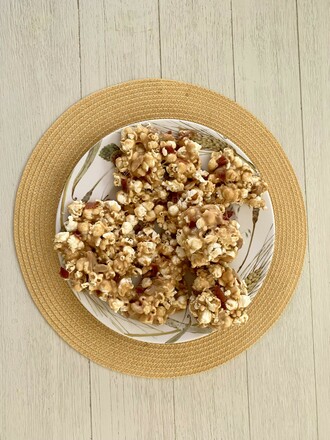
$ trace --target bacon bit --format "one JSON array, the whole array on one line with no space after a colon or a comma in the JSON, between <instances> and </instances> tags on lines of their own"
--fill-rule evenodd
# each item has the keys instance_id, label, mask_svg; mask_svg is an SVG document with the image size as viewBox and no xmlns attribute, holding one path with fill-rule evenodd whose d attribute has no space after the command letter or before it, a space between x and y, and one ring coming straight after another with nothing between
<instances>
[{"instance_id":1,"label":"bacon bit","mask_svg":"<svg viewBox=\"0 0 330 440\"><path fill-rule=\"evenodd\" d=\"M74 234L77 238L81 238L81 233L79 231L75 231Z\"/></svg>"},{"instance_id":2,"label":"bacon bit","mask_svg":"<svg viewBox=\"0 0 330 440\"><path fill-rule=\"evenodd\" d=\"M234 215L234 211L232 210L227 210L223 215L223 219L226 220L230 220L230 218Z\"/></svg>"},{"instance_id":3,"label":"bacon bit","mask_svg":"<svg viewBox=\"0 0 330 440\"><path fill-rule=\"evenodd\" d=\"M189 223L189 225L188 225L190 229L192 229L196 227L196 221L195 220L191 220Z\"/></svg>"},{"instance_id":4,"label":"bacon bit","mask_svg":"<svg viewBox=\"0 0 330 440\"><path fill-rule=\"evenodd\" d=\"M220 299L222 305L225 305L227 299L222 288L218 285L216 285L213 290L214 295L219 299Z\"/></svg>"},{"instance_id":5,"label":"bacon bit","mask_svg":"<svg viewBox=\"0 0 330 440\"><path fill-rule=\"evenodd\" d=\"M65 268L61 267L59 273L62 278L67 279L69 278L69 273Z\"/></svg>"},{"instance_id":6,"label":"bacon bit","mask_svg":"<svg viewBox=\"0 0 330 440\"><path fill-rule=\"evenodd\" d=\"M97 207L98 206L98 202L87 202L85 205L85 209L93 209Z\"/></svg>"},{"instance_id":7,"label":"bacon bit","mask_svg":"<svg viewBox=\"0 0 330 440\"><path fill-rule=\"evenodd\" d=\"M145 289L142 288L142 286L137 286L136 289L137 294L140 294L144 293Z\"/></svg>"},{"instance_id":8,"label":"bacon bit","mask_svg":"<svg viewBox=\"0 0 330 440\"><path fill-rule=\"evenodd\" d=\"M220 179L219 180L224 182L226 179L226 171L225 167L220 167L216 169L214 173L215 173L216 177Z\"/></svg>"},{"instance_id":9,"label":"bacon bit","mask_svg":"<svg viewBox=\"0 0 330 440\"><path fill-rule=\"evenodd\" d=\"M219 174L219 179L224 182L226 181L226 172L222 172L224 173Z\"/></svg>"},{"instance_id":10,"label":"bacon bit","mask_svg":"<svg viewBox=\"0 0 330 440\"><path fill-rule=\"evenodd\" d=\"M165 146L166 151L167 149L168 154L172 154L176 152L175 151L173 147L171 146Z\"/></svg>"},{"instance_id":11,"label":"bacon bit","mask_svg":"<svg viewBox=\"0 0 330 440\"><path fill-rule=\"evenodd\" d=\"M228 159L223 155L221 156L217 159L217 162L220 168L221 167L227 165L228 161Z\"/></svg>"},{"instance_id":12,"label":"bacon bit","mask_svg":"<svg viewBox=\"0 0 330 440\"><path fill-rule=\"evenodd\" d=\"M121 179L121 185L124 192L127 192L128 188L127 179Z\"/></svg>"},{"instance_id":13,"label":"bacon bit","mask_svg":"<svg viewBox=\"0 0 330 440\"><path fill-rule=\"evenodd\" d=\"M154 264L151 265L150 277L156 277L156 276L158 273L159 269L158 265Z\"/></svg>"},{"instance_id":14,"label":"bacon bit","mask_svg":"<svg viewBox=\"0 0 330 440\"><path fill-rule=\"evenodd\" d=\"M243 245L243 239L241 238L239 238L238 242L237 240L237 245L238 249L241 249Z\"/></svg>"}]
</instances>

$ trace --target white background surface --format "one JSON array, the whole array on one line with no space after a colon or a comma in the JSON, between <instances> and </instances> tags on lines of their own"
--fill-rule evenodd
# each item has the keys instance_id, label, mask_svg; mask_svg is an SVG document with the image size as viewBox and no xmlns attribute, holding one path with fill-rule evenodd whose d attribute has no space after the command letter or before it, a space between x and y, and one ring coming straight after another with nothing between
<instances>
[{"instance_id":1,"label":"white background surface","mask_svg":"<svg viewBox=\"0 0 330 440\"><path fill-rule=\"evenodd\" d=\"M1 147L0 306L0 440L71 440L117 440L202 440L283 440L328 440L330 436L330 322L329 229L330 221L328 176L330 127L329 46L330 1L326 0L155 0L96 0L0 0L0 143ZM282 144L294 167L306 199L309 222L309 248L303 274L295 296L279 321L255 346L229 363L209 372L192 377L169 380L153 380L134 378L110 371L91 363L64 343L48 325L35 307L22 280L15 254L12 230L15 193L24 164L41 135L62 112L81 97L103 87L127 80L147 77L161 77L192 82L222 93L242 104L264 122Z\"/></svg>"}]
</instances>

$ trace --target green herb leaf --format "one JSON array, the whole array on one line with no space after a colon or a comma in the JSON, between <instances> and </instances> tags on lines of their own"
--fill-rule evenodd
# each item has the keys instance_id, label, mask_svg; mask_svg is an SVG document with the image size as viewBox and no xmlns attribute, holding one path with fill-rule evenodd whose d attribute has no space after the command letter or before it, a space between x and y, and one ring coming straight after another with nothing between
<instances>
[{"instance_id":1,"label":"green herb leaf","mask_svg":"<svg viewBox=\"0 0 330 440\"><path fill-rule=\"evenodd\" d=\"M99 154L100 157L105 160L114 162L114 156L115 156L119 155L120 151L119 147L116 144L112 143L108 145L103 147Z\"/></svg>"}]
</instances>

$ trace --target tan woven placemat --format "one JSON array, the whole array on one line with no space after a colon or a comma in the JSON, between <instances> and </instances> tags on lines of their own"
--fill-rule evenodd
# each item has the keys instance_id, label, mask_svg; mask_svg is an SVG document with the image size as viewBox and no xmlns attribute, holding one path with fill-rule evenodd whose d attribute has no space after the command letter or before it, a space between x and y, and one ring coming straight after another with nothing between
<instances>
[{"instance_id":1,"label":"tan woven placemat","mask_svg":"<svg viewBox=\"0 0 330 440\"><path fill-rule=\"evenodd\" d=\"M23 275L30 293L41 313L64 340L83 355L106 367L129 374L148 377L172 377L192 374L212 368L229 360L253 344L278 318L292 296L302 268L306 244L306 221L303 201L296 177L284 152L272 135L255 117L232 101L214 92L189 84L156 79L134 81L101 90L83 99L64 112L42 137L26 165L17 194L14 223L16 248ZM78 160L91 146L107 134L122 126L142 120L157 118L176 118L200 123L220 132L240 146L256 164L268 182L275 214L276 230L276 241L273 261L265 283L250 308L250 319L246 325L223 333L216 333L192 342L168 345L148 344L124 337L110 330L89 314L58 275L58 260L52 244L57 206L65 181Z\"/></svg>"}]
</instances>

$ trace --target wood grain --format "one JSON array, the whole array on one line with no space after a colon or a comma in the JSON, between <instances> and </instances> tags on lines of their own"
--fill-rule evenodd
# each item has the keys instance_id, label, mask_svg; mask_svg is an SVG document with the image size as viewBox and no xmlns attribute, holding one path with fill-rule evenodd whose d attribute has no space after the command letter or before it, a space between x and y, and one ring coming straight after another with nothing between
<instances>
[{"instance_id":1,"label":"wood grain","mask_svg":"<svg viewBox=\"0 0 330 440\"><path fill-rule=\"evenodd\" d=\"M100 367L92 367L92 406L93 428L93 439L115 439L122 440L147 439L159 439L166 440L175 438L175 425L172 380L153 380L126 376L119 373L110 372Z\"/></svg>"},{"instance_id":2,"label":"wood grain","mask_svg":"<svg viewBox=\"0 0 330 440\"><path fill-rule=\"evenodd\" d=\"M294 2L268 0L261 2L252 0L246 1L233 1L233 22L236 88L237 100L262 120L278 139L283 146L293 165L301 185L304 189L304 161L300 107L299 68L297 42L296 11ZM251 439L317 439L316 422L316 401L315 394L310 289L308 268L307 265L294 298L275 327L253 347L247 352L251 434Z\"/></svg>"},{"instance_id":3,"label":"wood grain","mask_svg":"<svg viewBox=\"0 0 330 440\"><path fill-rule=\"evenodd\" d=\"M330 159L327 145L330 134L329 88L330 0L222 0L158 0L106 0L94 2L87 0L69 0L65 2L50 0L2 0L0 20L0 141L2 156L0 179L1 202L5 210L0 227L0 288L0 440L47 439L177 440L287 439L326 440L330 438L330 377L329 270L330 244L327 232L330 221L327 165ZM151 380L129 377L110 371L91 363L68 347L47 325L32 302L19 272L12 237L12 213L16 188L25 163L39 138L59 114L81 97L105 86L132 79L160 76L200 84L235 99L262 120L280 141L293 165L306 198L309 221L309 254L297 293L277 324L249 351L217 369L196 376L171 380Z\"/></svg>"},{"instance_id":4,"label":"wood grain","mask_svg":"<svg viewBox=\"0 0 330 440\"><path fill-rule=\"evenodd\" d=\"M201 0L159 0L161 50L162 72L163 78L191 82L214 90L234 99L234 86L232 40L231 13L231 7L230 0L219 1L215 0L209 0L205 3Z\"/></svg>"},{"instance_id":5,"label":"wood grain","mask_svg":"<svg viewBox=\"0 0 330 440\"><path fill-rule=\"evenodd\" d=\"M318 420L318 432L320 440L326 440L330 438L330 421L329 417L330 399L330 322L329 318L330 302L329 290L330 284L330 271L329 267L330 253L330 240L328 231L330 223L328 174L328 166L330 159L329 145L330 133L330 111L329 107L330 97L330 90L329 86L330 70L329 52L330 42L329 24L330 20L330 1L318 1L313 2L298 1L298 17L299 47L301 78L302 108L305 155L307 206L309 225L309 251L312 297L316 381Z\"/></svg>"},{"instance_id":6,"label":"wood grain","mask_svg":"<svg viewBox=\"0 0 330 440\"><path fill-rule=\"evenodd\" d=\"M0 276L1 284L0 307L0 384L1 395L0 440L90 439L90 419L88 361L76 353L50 328L36 308L24 284L16 258L12 236L13 210L16 188L25 163L39 138L59 114L79 97L78 17L76 1L67 1L64 8L59 2L50 2L45 0L31 1L6 1L1 1L0 28L0 125L1 167L0 180L2 215L0 232L1 254Z\"/></svg>"}]
</instances>

